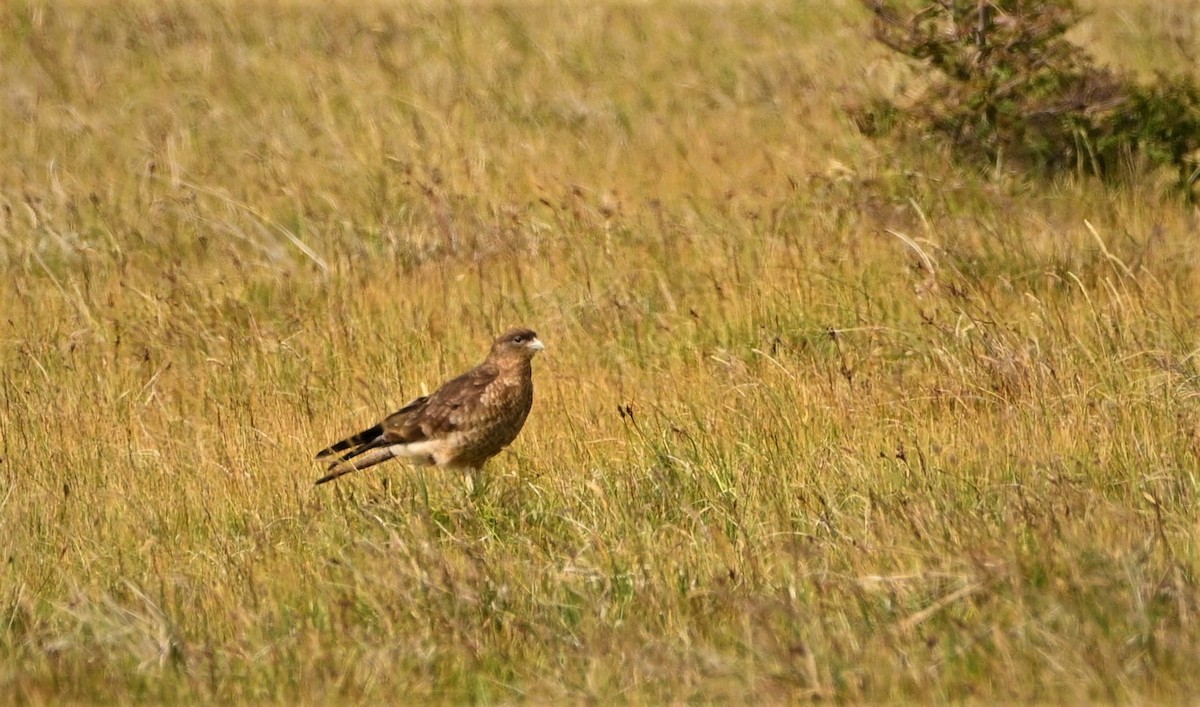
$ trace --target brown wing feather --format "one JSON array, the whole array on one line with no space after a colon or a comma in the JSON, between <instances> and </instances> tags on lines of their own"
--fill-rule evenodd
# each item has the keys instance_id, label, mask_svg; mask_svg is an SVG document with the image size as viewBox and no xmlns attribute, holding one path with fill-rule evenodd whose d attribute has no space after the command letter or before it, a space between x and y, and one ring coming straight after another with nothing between
<instances>
[{"instance_id":1,"label":"brown wing feather","mask_svg":"<svg viewBox=\"0 0 1200 707\"><path fill-rule=\"evenodd\" d=\"M385 430L401 428L401 421L419 412L429 400L429 396L422 396L411 401L399 410L392 414L382 422L344 439L339 441L317 453L315 458L321 462L336 457L335 461L341 461L358 455L373 447L378 446L384 441ZM394 441L405 441L400 438Z\"/></svg>"},{"instance_id":2,"label":"brown wing feather","mask_svg":"<svg viewBox=\"0 0 1200 707\"><path fill-rule=\"evenodd\" d=\"M458 430L464 415L479 405L482 394L498 375L498 368L486 362L447 382L431 395L421 409L390 425L384 422L385 438L394 430L398 441L411 441L408 435L421 435L415 439L438 439Z\"/></svg>"},{"instance_id":3,"label":"brown wing feather","mask_svg":"<svg viewBox=\"0 0 1200 707\"><path fill-rule=\"evenodd\" d=\"M317 452L316 459L328 463L328 469L338 471L320 479L317 483L323 483L350 471L361 469L392 458L393 454L383 454L381 450L392 445L410 443L439 438L456 431L465 414L469 416L473 408L479 406L479 398L490 383L496 379L498 372L495 366L486 362L447 382L432 394L415 399L377 424ZM344 463L365 454L368 455L352 464Z\"/></svg>"}]
</instances>

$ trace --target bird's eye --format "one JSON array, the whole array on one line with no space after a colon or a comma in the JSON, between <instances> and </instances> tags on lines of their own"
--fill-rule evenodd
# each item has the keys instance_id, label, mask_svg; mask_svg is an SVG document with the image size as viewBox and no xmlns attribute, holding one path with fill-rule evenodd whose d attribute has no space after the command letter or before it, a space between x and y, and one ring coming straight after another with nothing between
<instances>
[{"instance_id":1,"label":"bird's eye","mask_svg":"<svg viewBox=\"0 0 1200 707\"><path fill-rule=\"evenodd\" d=\"M514 339L514 343L520 344L525 342L526 340L526 336L524 335L517 335Z\"/></svg>"}]
</instances>

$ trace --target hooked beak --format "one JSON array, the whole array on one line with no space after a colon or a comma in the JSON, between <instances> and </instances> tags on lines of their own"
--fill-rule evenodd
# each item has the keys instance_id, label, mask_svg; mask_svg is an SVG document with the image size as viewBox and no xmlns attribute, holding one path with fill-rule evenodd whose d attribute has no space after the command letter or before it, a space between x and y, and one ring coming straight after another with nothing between
<instances>
[{"instance_id":1,"label":"hooked beak","mask_svg":"<svg viewBox=\"0 0 1200 707\"><path fill-rule=\"evenodd\" d=\"M542 351L545 347L539 338L535 338L526 345L535 352Z\"/></svg>"}]
</instances>

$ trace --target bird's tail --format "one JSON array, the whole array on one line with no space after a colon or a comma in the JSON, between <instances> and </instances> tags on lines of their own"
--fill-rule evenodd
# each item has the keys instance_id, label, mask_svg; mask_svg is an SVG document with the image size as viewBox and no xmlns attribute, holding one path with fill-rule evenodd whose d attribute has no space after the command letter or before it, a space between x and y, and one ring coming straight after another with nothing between
<instances>
[{"instance_id":1,"label":"bird's tail","mask_svg":"<svg viewBox=\"0 0 1200 707\"><path fill-rule=\"evenodd\" d=\"M323 462L336 458L336 461L341 461L349 458L358 453L365 451L364 445L368 445L380 438L383 432L383 424L378 424L361 432L341 440L315 454L316 460Z\"/></svg>"},{"instance_id":2,"label":"bird's tail","mask_svg":"<svg viewBox=\"0 0 1200 707\"><path fill-rule=\"evenodd\" d=\"M383 447L371 447L357 450L332 463L327 474L316 481L316 485L324 484L348 473L366 468L391 459L397 455L393 445Z\"/></svg>"}]
</instances>

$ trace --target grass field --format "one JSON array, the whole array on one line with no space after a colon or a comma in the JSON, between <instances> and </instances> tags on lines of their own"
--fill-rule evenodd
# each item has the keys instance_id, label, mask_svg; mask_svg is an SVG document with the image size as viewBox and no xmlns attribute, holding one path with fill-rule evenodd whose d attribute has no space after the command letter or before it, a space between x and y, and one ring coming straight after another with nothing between
<instances>
[{"instance_id":1,"label":"grass field","mask_svg":"<svg viewBox=\"0 0 1200 707\"><path fill-rule=\"evenodd\" d=\"M1200 693L1200 527L1196 512L1200 462L1200 257L1197 213L1163 195L1160 175L1109 188L1090 180L1033 181L1002 169L984 174L950 164L935 145L902 147L860 137L845 109L875 92L912 90L914 76L873 45L857 2L570 3L200 2L17 2L0 5L0 692L13 702L768 701L1182 702ZM388 464L315 489L314 451L479 361L494 333L517 323L536 328L548 349L534 364L538 398L525 430L474 492L455 474ZM1183 65L1200 20L1197 2L1095 0L1077 38L1102 59L1140 73Z\"/></svg>"}]
</instances>

